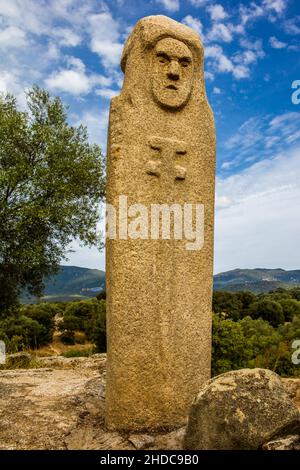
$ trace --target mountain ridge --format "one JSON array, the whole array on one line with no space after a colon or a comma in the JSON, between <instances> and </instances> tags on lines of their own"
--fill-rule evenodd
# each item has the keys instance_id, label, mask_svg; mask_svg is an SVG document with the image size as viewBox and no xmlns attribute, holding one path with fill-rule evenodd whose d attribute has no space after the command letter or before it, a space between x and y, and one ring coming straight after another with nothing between
<instances>
[{"instance_id":1,"label":"mountain ridge","mask_svg":"<svg viewBox=\"0 0 300 470\"><path fill-rule=\"evenodd\" d=\"M268 292L280 288L287 288L300 287L300 270L285 270L281 268L271 269L264 268L246 269L237 268L214 275L214 290L218 291L222 290L232 292L244 290L248 290L254 293ZM65 301L78 300L92 298L105 289L105 272L100 270L73 266L61 266L58 274L49 279L45 279L45 285L44 296L39 300L48 301ZM32 297L26 297L24 293L21 300L25 303L34 302L37 300Z\"/></svg>"}]
</instances>

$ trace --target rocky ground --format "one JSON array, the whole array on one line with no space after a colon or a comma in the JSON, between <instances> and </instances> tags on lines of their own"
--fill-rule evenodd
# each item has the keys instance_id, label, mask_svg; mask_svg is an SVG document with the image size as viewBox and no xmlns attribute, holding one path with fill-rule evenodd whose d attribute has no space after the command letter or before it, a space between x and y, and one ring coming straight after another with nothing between
<instances>
[{"instance_id":1,"label":"rocky ground","mask_svg":"<svg viewBox=\"0 0 300 470\"><path fill-rule=\"evenodd\" d=\"M14 450L21 449L103 449L108 450L119 449L130 450L146 448L151 449L181 449L184 429L165 434L149 435L132 435L107 432L104 425L105 369L106 358L104 354L100 354L87 358L69 358L58 357L40 358L36 369L0 370L0 449ZM285 379L284 383L300 409L300 379Z\"/></svg>"},{"instance_id":2,"label":"rocky ground","mask_svg":"<svg viewBox=\"0 0 300 470\"><path fill-rule=\"evenodd\" d=\"M105 377L105 366L106 358L104 354L100 354L87 358L74 358L52 357L39 359L40 368L28 369L0 370L0 450L43 449L82 449L109 450L118 449L131 450L144 448L153 449L180 449L183 433L183 429L167 434L151 435L124 435L114 432L106 432L104 424Z\"/></svg>"}]
</instances>

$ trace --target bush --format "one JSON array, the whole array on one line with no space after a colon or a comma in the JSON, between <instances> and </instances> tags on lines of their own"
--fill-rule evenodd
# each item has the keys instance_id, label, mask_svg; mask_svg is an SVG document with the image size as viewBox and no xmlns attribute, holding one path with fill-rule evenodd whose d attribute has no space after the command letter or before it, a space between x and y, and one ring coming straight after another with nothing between
<instances>
[{"instance_id":1,"label":"bush","mask_svg":"<svg viewBox=\"0 0 300 470\"><path fill-rule=\"evenodd\" d=\"M88 339L94 343L96 347L96 351L101 353L106 351L106 303L104 299L99 301L92 301L94 304L94 308L92 316L90 322L85 322L85 331Z\"/></svg>"},{"instance_id":2,"label":"bush","mask_svg":"<svg viewBox=\"0 0 300 470\"><path fill-rule=\"evenodd\" d=\"M247 367L248 362L251 358L251 351L248 350L246 342L247 343L241 324L230 319L224 319L221 315L213 314L213 332L212 355L212 374L213 376L232 370Z\"/></svg>"},{"instance_id":3,"label":"bush","mask_svg":"<svg viewBox=\"0 0 300 470\"><path fill-rule=\"evenodd\" d=\"M264 320L268 322L273 326L276 327L281 324L283 324L285 320L282 306L277 302L271 300L265 299L257 301L252 304L249 309L249 315L254 319L262 318Z\"/></svg>"},{"instance_id":4,"label":"bush","mask_svg":"<svg viewBox=\"0 0 300 470\"><path fill-rule=\"evenodd\" d=\"M285 300L280 300L279 302L283 310L284 317L286 322L291 322L295 316L296 316L300 317L300 302L294 299L283 299Z\"/></svg>"},{"instance_id":5,"label":"bush","mask_svg":"<svg viewBox=\"0 0 300 470\"><path fill-rule=\"evenodd\" d=\"M75 331L82 331L85 333L88 340L94 343L98 352L106 352L106 304L105 300L91 299L86 301L74 302L68 306L63 317L63 321L59 325L59 330L63 332L61 339L66 344L75 344Z\"/></svg>"},{"instance_id":6,"label":"bush","mask_svg":"<svg viewBox=\"0 0 300 470\"><path fill-rule=\"evenodd\" d=\"M213 313L226 313L228 317L232 318L233 320L237 320L240 318L243 307L243 303L241 299L239 299L237 295L233 293L219 291L213 293Z\"/></svg>"},{"instance_id":7,"label":"bush","mask_svg":"<svg viewBox=\"0 0 300 470\"><path fill-rule=\"evenodd\" d=\"M93 349L91 348L87 349L82 349L84 350L77 349L73 349L65 352L61 354L64 357L68 358L83 357L88 357L92 355L93 353Z\"/></svg>"},{"instance_id":8,"label":"bush","mask_svg":"<svg viewBox=\"0 0 300 470\"><path fill-rule=\"evenodd\" d=\"M37 321L41 325L45 328L45 333L43 338L39 338L42 344L49 344L52 340L55 327L55 316L58 310L55 304L42 303L37 305L31 305L21 308L21 312L29 318Z\"/></svg>"},{"instance_id":9,"label":"bush","mask_svg":"<svg viewBox=\"0 0 300 470\"><path fill-rule=\"evenodd\" d=\"M18 349L16 350L19 351L30 348L37 348L45 344L45 337L47 336L47 332L45 327L35 320L28 317L24 315L19 315L15 316L11 316L0 322L0 330L2 335L8 339L8 344L6 345L8 352L13 352L10 351L11 347L11 343L15 345L14 349ZM16 337L18 339L16 342Z\"/></svg>"}]
</instances>

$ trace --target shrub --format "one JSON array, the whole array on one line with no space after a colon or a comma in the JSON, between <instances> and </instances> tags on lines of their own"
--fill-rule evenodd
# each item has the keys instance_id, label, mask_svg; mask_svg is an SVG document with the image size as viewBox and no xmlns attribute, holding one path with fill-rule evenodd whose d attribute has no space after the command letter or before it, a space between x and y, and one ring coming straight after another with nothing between
<instances>
[{"instance_id":1,"label":"shrub","mask_svg":"<svg viewBox=\"0 0 300 470\"><path fill-rule=\"evenodd\" d=\"M264 320L268 322L273 326L276 327L281 324L283 324L285 320L284 318L283 309L280 303L271 300L265 299L257 301L252 304L249 309L249 315L254 319L262 318Z\"/></svg>"},{"instance_id":2,"label":"shrub","mask_svg":"<svg viewBox=\"0 0 300 470\"><path fill-rule=\"evenodd\" d=\"M243 303L241 299L239 299L237 295L229 292L218 291L213 293L213 313L225 313L234 320L238 320L240 318L243 307Z\"/></svg>"},{"instance_id":3,"label":"shrub","mask_svg":"<svg viewBox=\"0 0 300 470\"><path fill-rule=\"evenodd\" d=\"M84 350L77 349L73 349L62 353L62 356L67 358L80 357L88 357L92 355L93 353L93 348L88 348L90 349L82 349Z\"/></svg>"},{"instance_id":4,"label":"shrub","mask_svg":"<svg viewBox=\"0 0 300 470\"><path fill-rule=\"evenodd\" d=\"M0 325L0 329L3 335L8 339L8 343L7 348L10 350L12 341L15 347L18 351L29 348L36 348L45 344L45 339L47 332L45 327L35 320L28 317L24 315L18 315L9 317L2 321ZM16 337L18 339L16 342Z\"/></svg>"},{"instance_id":5,"label":"shrub","mask_svg":"<svg viewBox=\"0 0 300 470\"><path fill-rule=\"evenodd\" d=\"M286 322L291 322L295 316L296 316L300 317L300 302L294 299L284 299L279 301L280 304L283 310L284 317Z\"/></svg>"},{"instance_id":6,"label":"shrub","mask_svg":"<svg viewBox=\"0 0 300 470\"><path fill-rule=\"evenodd\" d=\"M106 304L105 300L95 301L93 299L94 308L92 316L90 321L85 323L85 331L88 339L94 343L96 347L96 352L106 352Z\"/></svg>"},{"instance_id":7,"label":"shrub","mask_svg":"<svg viewBox=\"0 0 300 470\"><path fill-rule=\"evenodd\" d=\"M212 375L214 376L231 370L243 368L247 366L248 362L251 358L251 351L248 350L246 342L247 343L241 324L230 319L225 319L215 313L213 316L213 332L212 355Z\"/></svg>"}]
</instances>

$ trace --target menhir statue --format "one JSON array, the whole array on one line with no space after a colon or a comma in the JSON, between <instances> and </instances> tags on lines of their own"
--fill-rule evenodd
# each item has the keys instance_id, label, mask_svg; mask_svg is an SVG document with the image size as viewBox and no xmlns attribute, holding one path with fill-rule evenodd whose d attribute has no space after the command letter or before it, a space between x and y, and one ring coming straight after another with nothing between
<instances>
[{"instance_id":1,"label":"menhir statue","mask_svg":"<svg viewBox=\"0 0 300 470\"><path fill-rule=\"evenodd\" d=\"M212 285L215 160L215 132L213 116L206 97L204 82L203 47L199 36L191 29L164 16L150 16L140 20L131 33L124 48L121 64L125 77L121 94L112 100L110 114L107 174L108 179L107 200L115 226L109 229L107 243L107 309L108 353L106 407L106 424L110 429L139 430L143 429L174 428L185 423L189 407L201 384L210 377L211 345L211 307Z\"/></svg>"}]
</instances>

